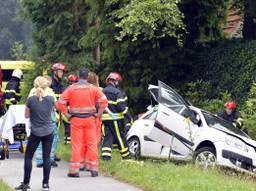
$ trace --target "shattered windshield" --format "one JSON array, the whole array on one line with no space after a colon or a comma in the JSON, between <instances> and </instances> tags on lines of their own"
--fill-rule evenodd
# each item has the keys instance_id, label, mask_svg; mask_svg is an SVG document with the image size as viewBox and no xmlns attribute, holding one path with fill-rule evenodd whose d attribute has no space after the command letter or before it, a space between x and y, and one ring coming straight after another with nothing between
<instances>
[{"instance_id":1,"label":"shattered windshield","mask_svg":"<svg viewBox=\"0 0 256 191\"><path fill-rule=\"evenodd\" d=\"M230 123L224 120L223 120L216 116L207 112L202 111L203 114L205 118L207 125L210 127L224 131L226 131L228 130L232 132L241 136L247 137L249 136L242 131L236 127L234 126Z\"/></svg>"}]
</instances>

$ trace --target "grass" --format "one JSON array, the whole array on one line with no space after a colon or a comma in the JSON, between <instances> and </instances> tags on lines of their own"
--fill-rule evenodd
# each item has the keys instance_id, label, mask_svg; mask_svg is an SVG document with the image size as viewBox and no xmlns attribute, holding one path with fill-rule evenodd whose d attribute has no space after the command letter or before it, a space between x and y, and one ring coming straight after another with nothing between
<instances>
[{"instance_id":1,"label":"grass","mask_svg":"<svg viewBox=\"0 0 256 191\"><path fill-rule=\"evenodd\" d=\"M0 179L0 191L15 191L10 187Z\"/></svg>"},{"instance_id":2,"label":"grass","mask_svg":"<svg viewBox=\"0 0 256 191\"><path fill-rule=\"evenodd\" d=\"M144 161L121 161L119 153L114 153L114 158L110 161L107 162L100 160L100 168L103 174L107 176L111 176L121 181L129 183L146 191L231 191L256 191L256 178L251 177L248 175L219 169L215 168L205 170L197 167L192 164L176 164L166 161L145 159ZM58 153L64 160L69 161L70 157L70 145L63 145L63 140L59 147Z\"/></svg>"}]
</instances>

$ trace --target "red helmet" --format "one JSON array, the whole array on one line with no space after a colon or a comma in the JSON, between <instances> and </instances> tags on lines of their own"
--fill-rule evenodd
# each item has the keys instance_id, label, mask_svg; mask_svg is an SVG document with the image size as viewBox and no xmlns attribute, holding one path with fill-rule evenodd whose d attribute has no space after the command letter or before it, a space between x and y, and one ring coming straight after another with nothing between
<instances>
[{"instance_id":1,"label":"red helmet","mask_svg":"<svg viewBox=\"0 0 256 191\"><path fill-rule=\"evenodd\" d=\"M56 63L52 65L51 69L54 71L59 70L64 70L62 71L66 72L66 65L62 63Z\"/></svg>"},{"instance_id":2,"label":"red helmet","mask_svg":"<svg viewBox=\"0 0 256 191\"><path fill-rule=\"evenodd\" d=\"M112 79L112 80L121 81L122 81L122 78L120 74L116 72L111 72L106 79L106 82Z\"/></svg>"},{"instance_id":3,"label":"red helmet","mask_svg":"<svg viewBox=\"0 0 256 191\"><path fill-rule=\"evenodd\" d=\"M71 82L77 82L78 81L78 77L76 75L72 74L68 76L68 80Z\"/></svg>"},{"instance_id":4,"label":"red helmet","mask_svg":"<svg viewBox=\"0 0 256 191\"><path fill-rule=\"evenodd\" d=\"M233 109L237 108L236 107L236 103L233 101L231 102L226 102L225 104L226 108Z\"/></svg>"}]
</instances>

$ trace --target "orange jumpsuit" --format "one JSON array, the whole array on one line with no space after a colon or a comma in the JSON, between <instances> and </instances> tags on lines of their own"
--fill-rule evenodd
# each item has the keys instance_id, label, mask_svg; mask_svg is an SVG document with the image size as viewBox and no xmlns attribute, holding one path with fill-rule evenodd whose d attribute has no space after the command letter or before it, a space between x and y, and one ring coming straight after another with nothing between
<instances>
[{"instance_id":1,"label":"orange jumpsuit","mask_svg":"<svg viewBox=\"0 0 256 191\"><path fill-rule=\"evenodd\" d=\"M57 104L57 108L64 114L68 113L67 109L67 105L69 105L69 111L72 116L70 120L71 126L71 137L72 157L70 163L69 173L74 174L79 173L80 163L86 157L86 168L89 170L93 170L98 171L98 137L96 131L96 119L93 115L96 111L96 103L98 102L100 108L104 109L107 107L108 103L107 99L101 90L94 86L90 84L85 80L79 80L79 82L72 85L63 92ZM87 147L85 149L84 157L82 154L83 147Z\"/></svg>"}]
</instances>

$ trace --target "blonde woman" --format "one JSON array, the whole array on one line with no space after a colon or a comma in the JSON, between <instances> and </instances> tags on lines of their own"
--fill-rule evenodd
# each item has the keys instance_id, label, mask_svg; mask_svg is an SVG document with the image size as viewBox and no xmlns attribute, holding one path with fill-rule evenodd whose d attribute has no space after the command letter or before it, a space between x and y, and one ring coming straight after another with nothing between
<instances>
[{"instance_id":1,"label":"blonde woman","mask_svg":"<svg viewBox=\"0 0 256 191\"><path fill-rule=\"evenodd\" d=\"M36 90L35 95L29 97L26 104L25 113L25 118L30 118L31 126L31 134L29 138L25 155L24 171L24 179L20 186L19 186L14 189L19 190L26 191L30 190L30 185L29 187L31 173L32 169L32 159L35 152L40 142L42 142L43 152L43 182L42 187L45 191L49 190L49 178L51 167L50 155L53 139L53 128L51 115L54 108L55 101L53 96L47 96L46 91L49 84L48 80L44 77L40 76L34 80L34 86Z\"/></svg>"}]
</instances>

